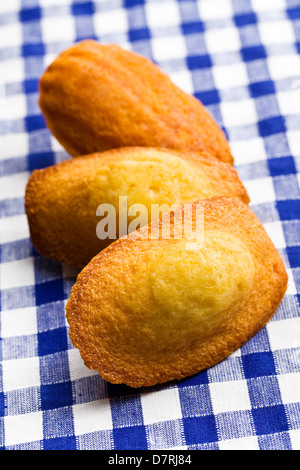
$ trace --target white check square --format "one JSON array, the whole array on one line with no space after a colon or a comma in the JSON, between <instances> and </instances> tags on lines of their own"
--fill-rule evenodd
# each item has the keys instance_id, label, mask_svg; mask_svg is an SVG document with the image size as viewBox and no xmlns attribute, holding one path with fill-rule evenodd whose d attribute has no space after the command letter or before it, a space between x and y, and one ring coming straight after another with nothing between
<instances>
[{"instance_id":1,"label":"white check square","mask_svg":"<svg viewBox=\"0 0 300 470\"><path fill-rule=\"evenodd\" d=\"M10 0L9 2L7 1L1 1L0 4L0 14L16 13L20 10L21 6L21 0Z\"/></svg>"},{"instance_id":2,"label":"white check square","mask_svg":"<svg viewBox=\"0 0 300 470\"><path fill-rule=\"evenodd\" d=\"M184 91L189 94L193 94L194 92L194 86L191 74L188 70L184 70L180 71L177 71L170 74L170 77L173 82L174 83L180 88Z\"/></svg>"},{"instance_id":3,"label":"white check square","mask_svg":"<svg viewBox=\"0 0 300 470\"><path fill-rule=\"evenodd\" d=\"M87 367L85 365L80 355L80 353L78 349L73 348L68 350L68 359L70 375L70 379L73 380L80 379L84 377L95 375L98 375L98 372L94 370L91 370Z\"/></svg>"},{"instance_id":4,"label":"white check square","mask_svg":"<svg viewBox=\"0 0 300 470\"><path fill-rule=\"evenodd\" d=\"M128 21L126 11L122 9L116 9L109 11L103 11L95 13L93 18L94 20L94 24L95 30L98 36L103 36L108 34L119 33L123 33L128 31Z\"/></svg>"},{"instance_id":5,"label":"white check square","mask_svg":"<svg viewBox=\"0 0 300 470\"><path fill-rule=\"evenodd\" d=\"M291 373L287 374L278 375L278 381L280 389L282 400L284 404L291 403L300 403L300 374Z\"/></svg>"},{"instance_id":6,"label":"white check square","mask_svg":"<svg viewBox=\"0 0 300 470\"><path fill-rule=\"evenodd\" d=\"M41 28L43 40L46 44L58 42L66 42L73 43L76 37L75 19L71 16L56 16L50 17L46 16L41 19Z\"/></svg>"},{"instance_id":7,"label":"white check square","mask_svg":"<svg viewBox=\"0 0 300 470\"><path fill-rule=\"evenodd\" d=\"M258 442L258 438L255 436L250 436L246 437L237 439L233 439L222 441L219 442L219 449L222 450L260 450L260 448Z\"/></svg>"},{"instance_id":8,"label":"white check square","mask_svg":"<svg viewBox=\"0 0 300 470\"><path fill-rule=\"evenodd\" d=\"M287 131L286 134L290 150L292 155L296 157L300 157L300 147L299 130L289 130L291 131ZM300 185L300 180L299 183Z\"/></svg>"},{"instance_id":9,"label":"white check square","mask_svg":"<svg viewBox=\"0 0 300 470\"><path fill-rule=\"evenodd\" d=\"M220 103L221 111L224 121L226 127L233 127L238 126L251 125L256 124L257 120L257 115L254 101L250 99L246 99L238 101L225 101Z\"/></svg>"},{"instance_id":10,"label":"white check square","mask_svg":"<svg viewBox=\"0 0 300 470\"><path fill-rule=\"evenodd\" d=\"M23 198L25 194L25 191L29 176L29 172L22 172L6 176L0 177L0 200L8 199ZM1 137L0 139L0 145L1 143Z\"/></svg>"},{"instance_id":11,"label":"white check square","mask_svg":"<svg viewBox=\"0 0 300 470\"><path fill-rule=\"evenodd\" d=\"M186 58L187 52L184 38L181 36L171 36L173 37L153 38L151 42L154 58L158 61L165 61L175 59Z\"/></svg>"},{"instance_id":12,"label":"white check square","mask_svg":"<svg viewBox=\"0 0 300 470\"><path fill-rule=\"evenodd\" d=\"M42 412L37 412L33 413L29 413L10 416L4 416L5 440L5 446L9 446L39 441L43 439L43 416Z\"/></svg>"},{"instance_id":13,"label":"white check square","mask_svg":"<svg viewBox=\"0 0 300 470\"><path fill-rule=\"evenodd\" d=\"M267 159L267 156L265 147L264 142L262 138L256 138L252 139L239 141L231 141L231 147L233 155L234 156L236 165L240 165L258 162L262 161Z\"/></svg>"},{"instance_id":14,"label":"white check square","mask_svg":"<svg viewBox=\"0 0 300 470\"><path fill-rule=\"evenodd\" d=\"M147 23L151 28L156 28L172 26L177 26L180 22L180 15L177 2L164 0L164 2L146 2L145 7Z\"/></svg>"},{"instance_id":15,"label":"white check square","mask_svg":"<svg viewBox=\"0 0 300 470\"><path fill-rule=\"evenodd\" d=\"M247 69L244 63L240 62L240 63L225 65L217 65L213 67L212 71L214 79L216 86L216 88L221 89L240 87L248 86L249 80L247 72Z\"/></svg>"},{"instance_id":16,"label":"white check square","mask_svg":"<svg viewBox=\"0 0 300 470\"><path fill-rule=\"evenodd\" d=\"M29 152L29 138L28 134L24 133L20 133L16 134L12 134L0 135L0 146L1 150L0 155L0 161L8 159L22 156L26 156ZM2 189L0 184L0 198L1 196ZM2 183L2 177L1 179L1 185Z\"/></svg>"},{"instance_id":17,"label":"white check square","mask_svg":"<svg viewBox=\"0 0 300 470\"><path fill-rule=\"evenodd\" d=\"M233 8L231 0L198 0L197 3L199 11L200 19L203 21L207 21L222 18L222 19L229 18L233 17Z\"/></svg>"},{"instance_id":18,"label":"white check square","mask_svg":"<svg viewBox=\"0 0 300 470\"><path fill-rule=\"evenodd\" d=\"M237 29L233 27L228 27L226 28L218 29L214 29L208 30L205 34L205 38L208 50L210 54L231 52L239 51L241 47L240 37Z\"/></svg>"},{"instance_id":19,"label":"white check square","mask_svg":"<svg viewBox=\"0 0 300 470\"><path fill-rule=\"evenodd\" d=\"M0 121L11 120L24 119L27 114L27 108L26 99L25 95L17 94L19 95L9 96L3 97L2 102L0 106Z\"/></svg>"},{"instance_id":20,"label":"white check square","mask_svg":"<svg viewBox=\"0 0 300 470\"><path fill-rule=\"evenodd\" d=\"M264 226L269 236L273 242L277 249L285 248L286 244L281 221L272 221L274 222L265 223Z\"/></svg>"},{"instance_id":21,"label":"white check square","mask_svg":"<svg viewBox=\"0 0 300 470\"><path fill-rule=\"evenodd\" d=\"M261 12L272 11L276 11L285 10L286 6L286 4L285 0L253 0L251 1L253 9L253 10L257 12L257 13Z\"/></svg>"},{"instance_id":22,"label":"white check square","mask_svg":"<svg viewBox=\"0 0 300 470\"><path fill-rule=\"evenodd\" d=\"M1 24L0 33L0 40L1 48L16 47L18 47L22 45L23 36L22 33L22 28L21 23L19 23L15 22L15 23L6 24L6 25ZM7 1L6 4L8 3Z\"/></svg>"},{"instance_id":23,"label":"white check square","mask_svg":"<svg viewBox=\"0 0 300 470\"><path fill-rule=\"evenodd\" d=\"M43 7L48 7L55 6L59 5L59 6L63 5L67 6L71 4L72 4L72 0L39 0L39 4Z\"/></svg>"},{"instance_id":24,"label":"white check square","mask_svg":"<svg viewBox=\"0 0 300 470\"><path fill-rule=\"evenodd\" d=\"M266 21L258 23L258 28L261 40L263 44L268 45L280 44L287 43L287 44L295 42L295 36L292 23L286 20L281 21Z\"/></svg>"},{"instance_id":25,"label":"white check square","mask_svg":"<svg viewBox=\"0 0 300 470\"><path fill-rule=\"evenodd\" d=\"M1 81L5 84L10 83L21 82L25 77L24 60L20 57L16 57L18 58L13 58L0 61L0 75Z\"/></svg>"},{"instance_id":26,"label":"white check square","mask_svg":"<svg viewBox=\"0 0 300 470\"><path fill-rule=\"evenodd\" d=\"M170 389L158 391L154 393L143 393L141 396L141 400L143 412L144 421L145 425L159 422L171 420L181 419L182 415L180 402L178 390L177 388L172 388Z\"/></svg>"},{"instance_id":27,"label":"white check square","mask_svg":"<svg viewBox=\"0 0 300 470\"><path fill-rule=\"evenodd\" d=\"M300 105L300 77L299 80L295 80L292 84L292 89L288 91L282 92L277 93L277 99L280 108L281 114L286 116L291 115L299 115Z\"/></svg>"},{"instance_id":28,"label":"white check square","mask_svg":"<svg viewBox=\"0 0 300 470\"><path fill-rule=\"evenodd\" d=\"M36 307L30 307L26 308L4 311L2 312L1 323L1 333L3 338L10 337L26 335L32 335L37 333L37 324Z\"/></svg>"},{"instance_id":29,"label":"white check square","mask_svg":"<svg viewBox=\"0 0 300 470\"><path fill-rule=\"evenodd\" d=\"M228 412L233 411L246 410L251 409L251 406L249 397L247 384L246 380L238 380L240 381L221 382L211 383L209 386L213 410L215 414Z\"/></svg>"},{"instance_id":30,"label":"white check square","mask_svg":"<svg viewBox=\"0 0 300 470\"><path fill-rule=\"evenodd\" d=\"M2 366L3 386L5 392L12 390L21 389L40 385L39 357L31 357L29 358L23 358L8 360L2 362Z\"/></svg>"},{"instance_id":31,"label":"white check square","mask_svg":"<svg viewBox=\"0 0 300 470\"><path fill-rule=\"evenodd\" d=\"M268 202L273 202L276 200L276 196L273 184L272 177L261 178L252 180L248 180L244 181L244 184L251 200L250 205L252 206L258 204L262 204Z\"/></svg>"},{"instance_id":32,"label":"white check square","mask_svg":"<svg viewBox=\"0 0 300 470\"><path fill-rule=\"evenodd\" d=\"M76 436L91 432L111 429L113 428L112 421L111 412L110 401L111 400L107 399L100 400L82 404L77 404L73 406L74 427Z\"/></svg>"},{"instance_id":33,"label":"white check square","mask_svg":"<svg viewBox=\"0 0 300 470\"><path fill-rule=\"evenodd\" d=\"M295 450L300 450L300 429L296 429L294 430L290 430L289 433L292 446L292 449Z\"/></svg>"},{"instance_id":34,"label":"white check square","mask_svg":"<svg viewBox=\"0 0 300 470\"><path fill-rule=\"evenodd\" d=\"M295 80L298 80L300 76L300 57L296 54L291 55L276 55L267 57L267 62L271 77L274 81L289 78L295 77Z\"/></svg>"},{"instance_id":35,"label":"white check square","mask_svg":"<svg viewBox=\"0 0 300 470\"><path fill-rule=\"evenodd\" d=\"M270 344L273 351L282 349L291 348L300 348L300 317L295 318L290 318L278 321L272 321L267 324L267 328Z\"/></svg>"},{"instance_id":36,"label":"white check square","mask_svg":"<svg viewBox=\"0 0 300 470\"><path fill-rule=\"evenodd\" d=\"M21 287L26 286L33 286L35 282L34 269L34 265L33 258L27 258L19 260L0 264L0 281L1 289L5 289Z\"/></svg>"},{"instance_id":37,"label":"white check square","mask_svg":"<svg viewBox=\"0 0 300 470\"><path fill-rule=\"evenodd\" d=\"M16 216L0 218L0 244L8 243L13 241L25 239L29 238L30 236L27 218L26 214L16 215Z\"/></svg>"}]
</instances>

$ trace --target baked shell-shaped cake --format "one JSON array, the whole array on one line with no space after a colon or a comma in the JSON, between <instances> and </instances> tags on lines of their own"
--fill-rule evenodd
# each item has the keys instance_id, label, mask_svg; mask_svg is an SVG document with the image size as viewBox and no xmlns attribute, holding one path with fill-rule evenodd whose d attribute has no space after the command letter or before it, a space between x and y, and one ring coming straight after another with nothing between
<instances>
[{"instance_id":1,"label":"baked shell-shaped cake","mask_svg":"<svg viewBox=\"0 0 300 470\"><path fill-rule=\"evenodd\" d=\"M93 40L84 40L73 45L61 53L49 66L42 76L39 85L39 103L48 127L57 139L72 156L79 156L101 151L128 146L158 147L182 149L192 151L209 152L221 160L233 164L233 158L228 141L223 131L200 101L195 97L186 93L174 84L166 73L150 60L141 55L112 44L102 44Z\"/></svg>"},{"instance_id":2,"label":"baked shell-shaped cake","mask_svg":"<svg viewBox=\"0 0 300 470\"><path fill-rule=\"evenodd\" d=\"M82 268L100 251L118 238L137 228L133 224L142 208L144 217L139 217L139 225L146 225L159 216L152 211L157 205L161 206L162 212L167 212L174 205L214 196L236 197L248 203L249 197L235 170L231 165L221 162L210 155L163 149L129 147L70 159L44 169L34 171L29 179L26 190L26 209L32 242L38 252L49 258ZM105 208L113 219L109 221L112 230L103 227L108 219ZM120 223L120 218L126 221Z\"/></svg>"},{"instance_id":3,"label":"baked shell-shaped cake","mask_svg":"<svg viewBox=\"0 0 300 470\"><path fill-rule=\"evenodd\" d=\"M217 197L185 205L173 213L118 240L93 258L78 276L66 308L70 337L74 345L78 348L87 367L97 370L103 378L112 383L123 383L133 387L151 386L160 383L183 378L215 365L240 347L262 328L278 308L287 287L287 275L282 259L262 225L249 206L236 199ZM190 235L179 237L174 224L181 212L183 220L192 220L195 228L197 214L202 214L203 232L197 230L195 239ZM168 227L170 237L163 236Z\"/></svg>"}]
</instances>

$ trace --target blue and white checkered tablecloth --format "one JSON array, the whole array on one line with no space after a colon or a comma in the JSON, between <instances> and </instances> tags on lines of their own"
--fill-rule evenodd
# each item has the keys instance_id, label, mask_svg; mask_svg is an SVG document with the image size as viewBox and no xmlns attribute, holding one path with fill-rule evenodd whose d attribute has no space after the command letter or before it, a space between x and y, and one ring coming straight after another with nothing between
<instances>
[{"instance_id":1,"label":"blue and white checkered tablecloth","mask_svg":"<svg viewBox=\"0 0 300 470\"><path fill-rule=\"evenodd\" d=\"M11 449L115 449L120 450L273 449L300 450L300 216L300 0L0 0L0 309L0 449ZM251 196L251 206L263 223L283 258L289 274L289 287L283 302L270 322L242 348L218 365L182 382L137 390L110 384L84 366L78 351L70 343L64 308L77 273L74 269L38 255L31 244L24 208L24 188L33 169L46 167L69 157L48 131L38 105L38 81L45 68L63 49L84 38L94 38L104 43L114 43L142 54L157 62L181 88L201 99L227 133L235 159L235 165Z\"/></svg>"}]
</instances>

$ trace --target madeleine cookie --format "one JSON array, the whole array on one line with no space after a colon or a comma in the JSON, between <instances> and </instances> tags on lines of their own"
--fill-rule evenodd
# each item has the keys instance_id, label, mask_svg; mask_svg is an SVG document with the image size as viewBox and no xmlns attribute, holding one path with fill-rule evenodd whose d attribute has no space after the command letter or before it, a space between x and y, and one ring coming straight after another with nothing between
<instances>
[{"instance_id":1,"label":"madeleine cookie","mask_svg":"<svg viewBox=\"0 0 300 470\"><path fill-rule=\"evenodd\" d=\"M26 190L26 209L32 241L37 251L44 256L83 268L100 250L118 238L159 217L160 213L168 212L173 205L219 195L239 198L245 202L249 202L249 197L234 168L210 156L172 150L128 147L71 159L41 170L35 170L29 179Z\"/></svg>"},{"instance_id":2,"label":"madeleine cookie","mask_svg":"<svg viewBox=\"0 0 300 470\"><path fill-rule=\"evenodd\" d=\"M282 259L260 222L249 207L237 199L221 198L212 198L178 209L185 216L192 215L194 223L199 207L204 215L204 237L191 241L185 238L174 239L174 224L176 212L170 217L166 216L117 241L98 254L79 274L66 307L67 320L70 326L69 334L74 346L78 348L87 367L97 370L103 378L113 383L123 383L133 387L149 386L189 376L218 363L240 347L263 327L277 309L284 295L287 285L287 275ZM161 234L164 224L169 225L171 238L151 237L158 225Z\"/></svg>"},{"instance_id":3,"label":"madeleine cookie","mask_svg":"<svg viewBox=\"0 0 300 470\"><path fill-rule=\"evenodd\" d=\"M125 50L115 45L104 45L92 40L85 40L74 45L60 54L47 69L40 80L40 96L39 103L48 127L57 139L71 155L76 156L127 146L140 146L174 148L201 152L206 151L216 156L220 160L233 164L233 159L228 142L224 133L207 110L199 100L178 88L163 71L147 58L133 52Z\"/></svg>"}]
</instances>

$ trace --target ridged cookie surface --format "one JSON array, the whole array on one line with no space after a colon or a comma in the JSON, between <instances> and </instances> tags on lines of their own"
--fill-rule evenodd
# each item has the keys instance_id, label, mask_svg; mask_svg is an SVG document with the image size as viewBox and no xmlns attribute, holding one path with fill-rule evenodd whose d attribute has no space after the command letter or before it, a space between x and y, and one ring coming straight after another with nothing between
<instances>
[{"instance_id":1,"label":"ridged cookie surface","mask_svg":"<svg viewBox=\"0 0 300 470\"><path fill-rule=\"evenodd\" d=\"M158 209L157 205L166 205L158 208L167 213L174 204L180 204L198 199L221 195L239 198L245 202L249 202L249 197L234 168L230 165L209 156L163 149L136 148L130 147L67 160L45 169L34 171L28 182L26 190L26 209L32 241L38 252L47 257L80 267L84 266L102 249L116 239L139 227L133 225L140 213L140 225L146 225L159 216L154 209ZM108 214L112 217L107 228L103 227ZM111 210L106 214L104 204L115 210L115 214ZM122 207L121 199L127 204ZM96 212L99 205L102 209ZM106 229L109 234L103 233Z\"/></svg>"},{"instance_id":2,"label":"ridged cookie surface","mask_svg":"<svg viewBox=\"0 0 300 470\"><path fill-rule=\"evenodd\" d=\"M204 212L204 238L192 242L184 238L180 239L151 238L156 222L118 240L100 253L82 270L73 289L66 308L71 341L79 350L87 367L97 370L103 378L113 383L124 383L132 387L148 386L190 376L221 361L242 345L261 329L275 312L283 297L287 286L287 275L281 258L262 225L248 206L236 199L213 198L195 203L189 210L195 219L198 205ZM172 234L175 219L171 216L169 225ZM162 230L163 222L161 218L159 225Z\"/></svg>"},{"instance_id":3,"label":"ridged cookie surface","mask_svg":"<svg viewBox=\"0 0 300 470\"><path fill-rule=\"evenodd\" d=\"M127 146L165 147L203 152L207 151L223 161L233 163L233 158L225 135L209 113L199 100L178 88L163 71L147 58L114 45L104 45L92 40L85 40L74 45L59 55L43 74L40 81L40 106L49 128L57 139L71 155L76 156Z\"/></svg>"}]
</instances>

